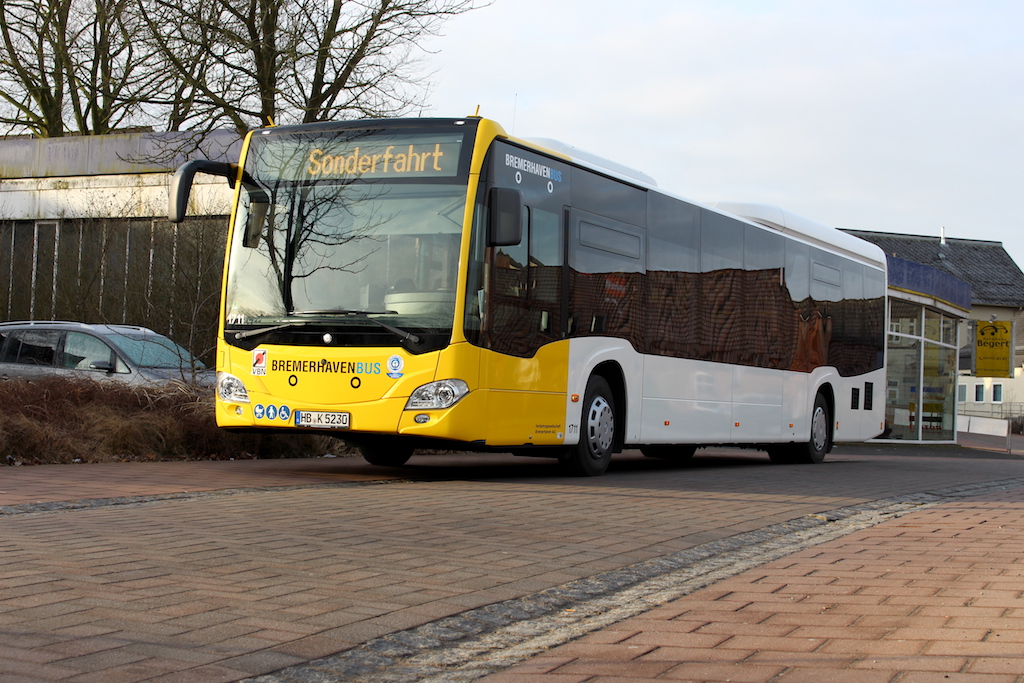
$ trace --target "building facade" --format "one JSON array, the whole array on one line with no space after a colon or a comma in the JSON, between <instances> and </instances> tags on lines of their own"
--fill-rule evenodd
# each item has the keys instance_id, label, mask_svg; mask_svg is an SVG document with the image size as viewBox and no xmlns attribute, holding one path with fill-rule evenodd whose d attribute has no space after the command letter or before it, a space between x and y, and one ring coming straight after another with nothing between
<instances>
[{"instance_id":1,"label":"building facade","mask_svg":"<svg viewBox=\"0 0 1024 683\"><path fill-rule=\"evenodd\" d=\"M972 352L977 325L998 321L1020 321L1024 310L1024 274L999 242L851 230L846 232L876 244L885 251L889 260L890 319L888 349L888 386L891 420L886 439L955 442L958 415L975 415L1010 418L1019 416L1024 405L1024 379L1020 362L1024 355L1024 325L1017 324L1013 343L1016 353L1013 375L1003 378L979 377L975 375Z\"/></svg>"},{"instance_id":2,"label":"building facade","mask_svg":"<svg viewBox=\"0 0 1024 683\"><path fill-rule=\"evenodd\" d=\"M59 319L98 323L120 323L147 326L178 341L209 364L213 359L227 216L232 192L221 178L201 176L192 203L192 216L180 226L167 221L167 190L171 171L190 156L182 151L191 148L195 157L238 158L238 136L230 133L212 135L201 150L180 134L132 134L59 138L9 138L0 140L0 283L0 319Z\"/></svg>"}]
</instances>

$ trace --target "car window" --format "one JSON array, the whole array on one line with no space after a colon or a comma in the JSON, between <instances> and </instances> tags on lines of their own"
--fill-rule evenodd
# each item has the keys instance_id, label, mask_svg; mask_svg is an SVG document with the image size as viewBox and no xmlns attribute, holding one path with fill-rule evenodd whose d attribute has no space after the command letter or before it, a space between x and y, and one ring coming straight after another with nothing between
<instances>
[{"instance_id":1,"label":"car window","mask_svg":"<svg viewBox=\"0 0 1024 683\"><path fill-rule=\"evenodd\" d=\"M17 330L11 332L7 343L4 349L3 362L7 362L40 366L53 366L56 358L62 332L57 331Z\"/></svg>"},{"instance_id":2,"label":"car window","mask_svg":"<svg viewBox=\"0 0 1024 683\"><path fill-rule=\"evenodd\" d=\"M94 363L100 361L112 364L115 363L113 350L102 340L87 334L76 332L69 332L65 342L63 364L64 368L98 372L102 372L106 370L89 367ZM127 371L123 363L117 363L118 371L123 372Z\"/></svg>"},{"instance_id":3,"label":"car window","mask_svg":"<svg viewBox=\"0 0 1024 683\"><path fill-rule=\"evenodd\" d=\"M137 366L147 368L177 369L190 368L193 362L198 370L206 367L197 359L193 359L188 351L171 340L158 334L137 335L133 334L119 334L116 338L116 343L121 349Z\"/></svg>"}]
</instances>

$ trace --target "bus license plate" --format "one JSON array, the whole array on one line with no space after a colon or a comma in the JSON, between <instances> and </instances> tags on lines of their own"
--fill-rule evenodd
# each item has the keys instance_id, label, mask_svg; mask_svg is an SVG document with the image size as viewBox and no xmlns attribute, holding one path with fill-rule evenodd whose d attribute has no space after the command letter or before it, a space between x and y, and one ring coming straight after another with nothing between
<instances>
[{"instance_id":1,"label":"bus license plate","mask_svg":"<svg viewBox=\"0 0 1024 683\"><path fill-rule=\"evenodd\" d=\"M317 428L325 428L348 429L350 424L350 413L346 412L295 411L295 422L296 426Z\"/></svg>"}]
</instances>

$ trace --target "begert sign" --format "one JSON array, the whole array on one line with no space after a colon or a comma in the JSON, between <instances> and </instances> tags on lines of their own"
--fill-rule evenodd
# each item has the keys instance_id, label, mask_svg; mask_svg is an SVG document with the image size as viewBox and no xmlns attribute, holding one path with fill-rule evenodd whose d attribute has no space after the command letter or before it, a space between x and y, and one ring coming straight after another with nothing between
<instances>
[{"instance_id":1,"label":"begert sign","mask_svg":"<svg viewBox=\"0 0 1024 683\"><path fill-rule=\"evenodd\" d=\"M975 340L974 357L975 377L990 377L1013 378L1014 350L1013 321L976 321L975 326Z\"/></svg>"}]
</instances>

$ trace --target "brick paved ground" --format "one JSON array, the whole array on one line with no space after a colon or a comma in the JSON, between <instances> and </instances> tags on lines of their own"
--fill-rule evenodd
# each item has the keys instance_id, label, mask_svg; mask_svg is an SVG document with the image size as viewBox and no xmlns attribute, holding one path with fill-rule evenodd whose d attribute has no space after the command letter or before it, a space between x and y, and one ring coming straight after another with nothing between
<instances>
[{"instance_id":1,"label":"brick paved ground","mask_svg":"<svg viewBox=\"0 0 1024 683\"><path fill-rule=\"evenodd\" d=\"M321 458L315 459L176 462L146 462L0 467L0 507L32 503L218 490L228 488L300 486L337 482L371 481L403 477L401 470L370 467L357 458Z\"/></svg>"},{"instance_id":2,"label":"brick paved ground","mask_svg":"<svg viewBox=\"0 0 1024 683\"><path fill-rule=\"evenodd\" d=\"M863 682L974 681L1018 683L1024 679L1024 488L938 506L848 536L748 571L638 617L622 622L482 680L491 683L606 683L648 680L723 681L848 681Z\"/></svg>"},{"instance_id":3,"label":"brick paved ground","mask_svg":"<svg viewBox=\"0 0 1024 683\"><path fill-rule=\"evenodd\" d=\"M171 463L3 468L0 477L0 681L228 681L269 672L338 652L391 632L804 515L909 492L1024 476L1024 460L990 454L980 458L948 446L901 458L899 449L886 448L834 453L821 467L771 466L763 455L718 451L678 467L632 454L617 461L607 477L565 480L545 461L474 456L415 458L406 470L377 470L355 460ZM219 490L222 494L128 504L122 499L62 511L34 512L36 501L75 500ZM710 631L691 634L723 638L700 648L729 650L725 635ZM390 476L391 484L366 485Z\"/></svg>"}]
</instances>

